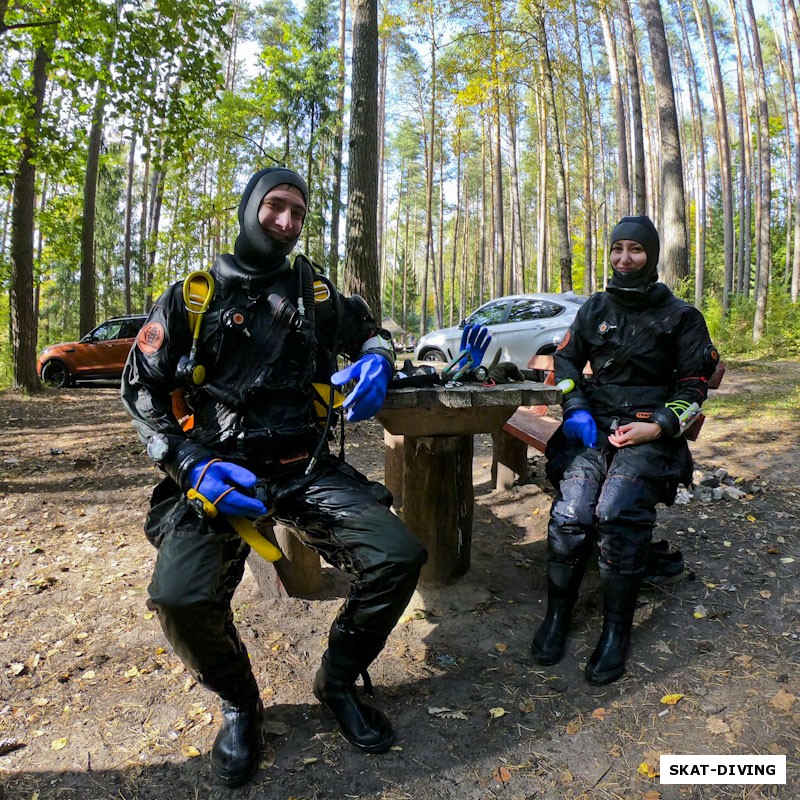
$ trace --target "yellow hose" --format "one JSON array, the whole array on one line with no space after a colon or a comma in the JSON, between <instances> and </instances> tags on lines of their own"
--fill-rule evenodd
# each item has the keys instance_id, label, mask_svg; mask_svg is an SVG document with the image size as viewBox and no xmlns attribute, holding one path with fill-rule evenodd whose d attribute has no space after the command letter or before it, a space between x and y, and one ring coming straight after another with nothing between
<instances>
[{"instance_id":1,"label":"yellow hose","mask_svg":"<svg viewBox=\"0 0 800 800\"><path fill-rule=\"evenodd\" d=\"M227 516L227 519L243 540L255 551L266 560L272 562L279 560L282 556L282 552L268 540L260 534L250 520L243 516Z\"/></svg>"}]
</instances>

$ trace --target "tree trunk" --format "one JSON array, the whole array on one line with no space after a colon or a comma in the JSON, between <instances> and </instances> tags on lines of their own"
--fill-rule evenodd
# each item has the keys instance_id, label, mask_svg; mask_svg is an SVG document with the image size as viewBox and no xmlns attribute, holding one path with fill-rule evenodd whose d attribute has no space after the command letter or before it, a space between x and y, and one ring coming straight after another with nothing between
<instances>
[{"instance_id":1,"label":"tree trunk","mask_svg":"<svg viewBox=\"0 0 800 800\"><path fill-rule=\"evenodd\" d=\"M611 82L616 124L618 161L618 185L617 206L615 217L631 214L631 201L630 180L628 166L627 129L626 118L616 51L616 45L606 5L601 3L599 11L603 36L608 58L609 76Z\"/></svg>"},{"instance_id":2,"label":"tree trunk","mask_svg":"<svg viewBox=\"0 0 800 800\"><path fill-rule=\"evenodd\" d=\"M794 216L794 245L793 249L790 287L791 299L793 303L797 303L800 290L800 107L791 52L786 57L790 68L790 86L794 124L795 143ZM789 2L782 0L784 15L790 20L794 45L800 57L800 22L794 2ZM792 46L787 31L787 50Z\"/></svg>"},{"instance_id":3,"label":"tree trunk","mask_svg":"<svg viewBox=\"0 0 800 800\"><path fill-rule=\"evenodd\" d=\"M670 287L674 287L689 275L689 257L684 184L679 128L669 54L659 0L642 0L641 4L647 27L651 50L658 112L662 158L661 189L662 219L660 273L663 281Z\"/></svg>"},{"instance_id":4,"label":"tree trunk","mask_svg":"<svg viewBox=\"0 0 800 800\"><path fill-rule=\"evenodd\" d=\"M648 213L647 202L642 107L639 79L638 50L635 38L629 0L621 0L622 22L631 110L633 155L632 161L633 187L633 203L632 210L637 214Z\"/></svg>"},{"instance_id":5,"label":"tree trunk","mask_svg":"<svg viewBox=\"0 0 800 800\"><path fill-rule=\"evenodd\" d=\"M555 94L551 63L548 50L545 20L543 12L540 18L540 44L543 62L546 98L545 102L550 104L550 115L552 122L555 170L556 174L556 211L559 235L560 291L565 292L572 289L572 254L567 209L566 186L566 177L560 124Z\"/></svg>"},{"instance_id":6,"label":"tree trunk","mask_svg":"<svg viewBox=\"0 0 800 800\"><path fill-rule=\"evenodd\" d=\"M705 37L701 37L711 78L712 98L714 103L718 154L720 166L720 188L723 211L723 251L724 263L723 310L727 312L730 302L730 295L733 286L734 264L734 229L732 167L725 92L712 18L708 0L702 0L703 12L701 16L696 0L694 0L694 9L699 32L705 28Z\"/></svg>"},{"instance_id":7,"label":"tree trunk","mask_svg":"<svg viewBox=\"0 0 800 800\"><path fill-rule=\"evenodd\" d=\"M340 0L339 23L339 37L337 87L336 118L333 147L333 165L334 169L332 190L330 240L328 262L329 275L334 283L338 283L339 253L339 237L341 205L343 135L345 80L345 45L347 0Z\"/></svg>"},{"instance_id":8,"label":"tree trunk","mask_svg":"<svg viewBox=\"0 0 800 800\"><path fill-rule=\"evenodd\" d=\"M353 7L353 57L351 97L347 234L347 247L345 273L345 288L348 293L358 293L367 303L377 321L381 320L381 303L378 282L377 247L377 180L378 176L377 153L377 123L378 45L377 0L355 0Z\"/></svg>"},{"instance_id":9,"label":"tree trunk","mask_svg":"<svg viewBox=\"0 0 800 800\"><path fill-rule=\"evenodd\" d=\"M769 113L766 82L760 40L752 0L744 0L752 34L753 58L757 103L757 117L761 133L759 151L760 175L760 196L758 225L759 235L758 271L756 285L756 310L753 328L753 339L756 343L762 338L766 323L767 300L771 265L770 237L771 229L771 170Z\"/></svg>"},{"instance_id":10,"label":"tree trunk","mask_svg":"<svg viewBox=\"0 0 800 800\"><path fill-rule=\"evenodd\" d=\"M105 83L101 81L98 84L87 151L87 159L84 184L81 238L81 254L79 332L82 337L96 326L96 305L97 299L95 265L95 239L96 201L100 154L104 124L104 115L107 96Z\"/></svg>"},{"instance_id":11,"label":"tree trunk","mask_svg":"<svg viewBox=\"0 0 800 800\"><path fill-rule=\"evenodd\" d=\"M36 391L40 386L35 367L37 334L33 299L33 254L36 160L47 80L47 71L51 58L51 50L41 45L35 51L32 73L31 105L21 142L22 155L14 178L12 218L10 318L10 327L13 367L13 388L17 390Z\"/></svg>"}]
</instances>

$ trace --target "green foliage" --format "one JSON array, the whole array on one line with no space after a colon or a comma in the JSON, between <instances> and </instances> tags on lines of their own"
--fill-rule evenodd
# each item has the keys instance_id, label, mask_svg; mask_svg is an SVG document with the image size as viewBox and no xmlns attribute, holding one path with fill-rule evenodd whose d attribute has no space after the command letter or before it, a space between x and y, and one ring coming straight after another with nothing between
<instances>
[{"instance_id":1,"label":"green foliage","mask_svg":"<svg viewBox=\"0 0 800 800\"><path fill-rule=\"evenodd\" d=\"M764 336L757 344L753 344L752 335L755 306L755 298L733 295L728 314L723 316L721 302L717 297L710 296L703 309L712 338L724 357L773 358L800 358L800 307L792 302L781 288L772 287L769 294L767 324Z\"/></svg>"}]
</instances>

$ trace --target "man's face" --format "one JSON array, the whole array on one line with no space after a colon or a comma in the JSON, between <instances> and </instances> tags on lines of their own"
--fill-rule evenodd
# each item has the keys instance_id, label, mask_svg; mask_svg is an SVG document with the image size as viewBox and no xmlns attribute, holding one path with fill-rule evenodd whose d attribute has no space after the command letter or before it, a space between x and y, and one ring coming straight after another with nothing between
<instances>
[{"instance_id":1,"label":"man's face","mask_svg":"<svg viewBox=\"0 0 800 800\"><path fill-rule=\"evenodd\" d=\"M302 193L298 188L289 184L284 184L275 187L268 192L263 199L258 212L258 220L261 226L270 236L279 241L286 242L296 239L301 233L307 209L306 203Z\"/></svg>"},{"instance_id":2,"label":"man's face","mask_svg":"<svg viewBox=\"0 0 800 800\"><path fill-rule=\"evenodd\" d=\"M641 243L631 240L618 240L611 246L610 257L612 268L617 271L625 274L636 272L644 267L647 263L647 254L644 247Z\"/></svg>"}]
</instances>

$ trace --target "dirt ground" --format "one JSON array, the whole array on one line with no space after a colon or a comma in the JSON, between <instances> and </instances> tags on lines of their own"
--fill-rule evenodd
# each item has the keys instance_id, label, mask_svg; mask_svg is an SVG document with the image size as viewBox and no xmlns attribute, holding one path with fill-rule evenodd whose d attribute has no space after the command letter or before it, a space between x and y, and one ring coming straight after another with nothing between
<instances>
[{"instance_id":1,"label":"dirt ground","mask_svg":"<svg viewBox=\"0 0 800 800\"><path fill-rule=\"evenodd\" d=\"M155 553L141 534L141 523L158 470L147 461L112 387L47 391L33 398L0 392L0 797L4 800L178 800L227 798L397 800L578 800L676 800L680 798L796 798L800 792L799 640L798 409L775 414L713 412L693 450L702 475L723 467L747 494L743 500L696 501L661 510L657 534L683 549L688 577L665 589L642 592L627 676L606 688L591 687L581 673L602 625L596 569L586 578L565 659L553 668L540 668L529 656L530 639L545 610L545 531L551 494L538 455L531 457L532 481L509 492L492 492L488 437L477 437L475 461L476 511L471 571L451 587L419 590L371 672L380 704L396 724L397 746L382 757L359 753L346 743L311 693L311 682L342 595L342 581L331 576L322 597L266 601L249 569L235 599L236 615L267 705L262 764L252 784L235 791L216 786L209 771L209 752L220 718L216 699L193 682L170 650L144 602ZM787 785L666 785L653 776L661 754L786 754ZM800 364L730 367L719 395L797 388ZM376 422L353 425L347 447L349 460L373 478L382 478L382 435Z\"/></svg>"}]
</instances>

